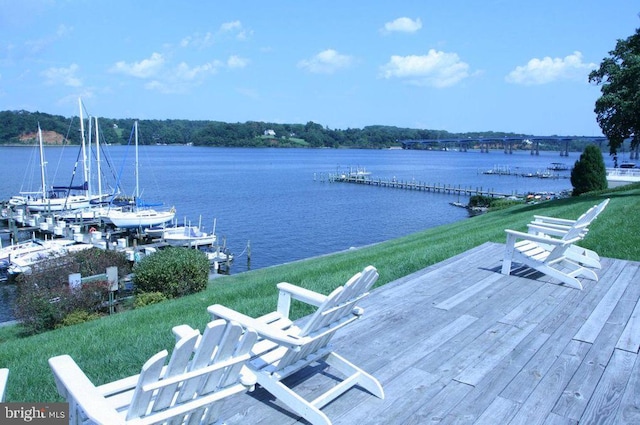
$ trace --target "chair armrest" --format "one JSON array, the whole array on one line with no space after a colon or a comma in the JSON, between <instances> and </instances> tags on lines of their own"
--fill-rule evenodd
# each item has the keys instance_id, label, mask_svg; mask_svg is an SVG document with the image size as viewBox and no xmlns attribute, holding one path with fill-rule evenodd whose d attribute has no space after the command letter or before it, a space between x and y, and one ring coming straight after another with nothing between
<instances>
[{"instance_id":1,"label":"chair armrest","mask_svg":"<svg viewBox=\"0 0 640 425\"><path fill-rule=\"evenodd\" d=\"M569 228L565 227L567 226L552 225L544 223L534 223L527 224L529 234L541 234L557 236L561 237L565 235Z\"/></svg>"},{"instance_id":2,"label":"chair armrest","mask_svg":"<svg viewBox=\"0 0 640 425\"><path fill-rule=\"evenodd\" d=\"M323 304L327 300L327 296L308 289L303 288L286 282L282 282L276 285L280 291L289 294L293 298L311 305L318 307Z\"/></svg>"},{"instance_id":3,"label":"chair armrest","mask_svg":"<svg viewBox=\"0 0 640 425\"><path fill-rule=\"evenodd\" d=\"M574 224L575 224L576 220L570 219L565 219L553 217L538 215L534 215L534 222L540 222L552 224L556 224L570 226Z\"/></svg>"},{"instance_id":4,"label":"chair armrest","mask_svg":"<svg viewBox=\"0 0 640 425\"><path fill-rule=\"evenodd\" d=\"M236 322L246 328L250 328L257 332L260 337L270 340L276 343L296 350L310 339L308 337L300 338L290 335L276 328L274 328L260 321L219 304L209 306L207 310L213 319L220 318Z\"/></svg>"},{"instance_id":5,"label":"chair armrest","mask_svg":"<svg viewBox=\"0 0 640 425\"><path fill-rule=\"evenodd\" d=\"M537 242L554 245L561 245L572 244L577 242L581 240L580 236L568 240L564 240L552 238L548 236L541 236L529 233L521 232L509 229L504 229L510 239L522 239Z\"/></svg>"},{"instance_id":6,"label":"chair armrest","mask_svg":"<svg viewBox=\"0 0 640 425\"><path fill-rule=\"evenodd\" d=\"M530 233L534 232L543 233L549 235L559 236L561 237L567 234L573 227L573 226L556 225L544 223L536 223L534 222L527 225ZM588 232L590 230L586 227L581 227L581 234L583 238Z\"/></svg>"},{"instance_id":7,"label":"chair armrest","mask_svg":"<svg viewBox=\"0 0 640 425\"><path fill-rule=\"evenodd\" d=\"M286 282L282 282L276 285L279 290L277 306L277 312L284 317L289 317L292 298L313 306L318 307L322 305L328 297L308 289L306 289Z\"/></svg>"},{"instance_id":8,"label":"chair armrest","mask_svg":"<svg viewBox=\"0 0 640 425\"><path fill-rule=\"evenodd\" d=\"M67 355L63 355L51 358L48 361L54 375L59 394L63 397L73 406L77 405L90 419L96 423L109 424L124 424L123 418L118 414L116 410L109 406L105 399L87 377L71 357Z\"/></svg>"}]
</instances>

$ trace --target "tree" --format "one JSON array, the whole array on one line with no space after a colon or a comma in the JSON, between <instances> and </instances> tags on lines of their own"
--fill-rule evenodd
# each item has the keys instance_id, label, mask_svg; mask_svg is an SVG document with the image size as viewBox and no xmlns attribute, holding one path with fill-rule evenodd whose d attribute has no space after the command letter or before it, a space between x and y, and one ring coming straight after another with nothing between
<instances>
[{"instance_id":1,"label":"tree","mask_svg":"<svg viewBox=\"0 0 640 425\"><path fill-rule=\"evenodd\" d=\"M571 172L571 181L573 188L572 196L577 196L583 193L598 190L606 189L608 185L606 178L606 170L602 154L599 148L595 145L588 145L584 150L580 157L576 162Z\"/></svg>"},{"instance_id":2,"label":"tree","mask_svg":"<svg viewBox=\"0 0 640 425\"><path fill-rule=\"evenodd\" d=\"M594 111L597 115L598 124L609 141L610 153L615 154L626 138L631 138L631 149L636 148L640 141L640 27L634 34L625 40L618 40L615 49L609 52L609 56L602 61L599 68L591 72L589 76L589 82L601 85L602 96L596 101Z\"/></svg>"}]
</instances>

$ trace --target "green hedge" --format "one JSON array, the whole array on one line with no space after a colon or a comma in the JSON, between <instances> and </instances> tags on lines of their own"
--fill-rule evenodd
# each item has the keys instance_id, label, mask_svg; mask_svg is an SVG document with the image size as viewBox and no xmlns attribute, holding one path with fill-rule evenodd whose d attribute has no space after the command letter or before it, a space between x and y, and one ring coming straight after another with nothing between
<instances>
[{"instance_id":1,"label":"green hedge","mask_svg":"<svg viewBox=\"0 0 640 425\"><path fill-rule=\"evenodd\" d=\"M207 286L210 267L206 255L198 250L187 248L166 248L144 258L133 267L134 276L133 281L136 293L159 292L163 294L168 298L176 298L198 292L203 291Z\"/></svg>"}]
</instances>

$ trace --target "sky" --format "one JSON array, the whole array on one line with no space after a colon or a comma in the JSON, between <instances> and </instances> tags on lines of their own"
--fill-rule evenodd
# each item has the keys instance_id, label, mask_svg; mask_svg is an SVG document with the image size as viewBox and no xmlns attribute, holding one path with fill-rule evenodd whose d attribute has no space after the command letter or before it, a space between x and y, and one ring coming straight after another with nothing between
<instances>
[{"instance_id":1,"label":"sky","mask_svg":"<svg viewBox=\"0 0 640 425\"><path fill-rule=\"evenodd\" d=\"M640 4L629 0L393 0L276 0L270 1L174 0L0 0L0 110L37 111L69 117L78 115L78 97L90 115L107 118L178 119L235 122L255 121L303 124L312 121L330 129L362 128L373 124L454 132L500 131L541 136L551 135L602 136L593 109L601 87L588 83L588 76L614 48L617 40L631 36L640 25Z\"/></svg>"}]
</instances>

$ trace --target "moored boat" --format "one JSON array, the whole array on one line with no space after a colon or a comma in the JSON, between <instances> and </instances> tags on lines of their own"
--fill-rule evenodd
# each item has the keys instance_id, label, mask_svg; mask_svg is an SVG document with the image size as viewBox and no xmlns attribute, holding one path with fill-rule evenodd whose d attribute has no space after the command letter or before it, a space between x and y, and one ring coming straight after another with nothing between
<instances>
[{"instance_id":1,"label":"moored boat","mask_svg":"<svg viewBox=\"0 0 640 425\"><path fill-rule=\"evenodd\" d=\"M606 178L608 183L608 187L611 188L618 187L624 185L640 182L640 169L628 168L606 168Z\"/></svg>"},{"instance_id":2,"label":"moored boat","mask_svg":"<svg viewBox=\"0 0 640 425\"><path fill-rule=\"evenodd\" d=\"M216 241L216 236L212 232L211 234L201 231L200 226L179 226L175 227L170 227L164 230L162 237L168 244L176 246L186 246L195 247L209 245L213 245Z\"/></svg>"},{"instance_id":3,"label":"moored boat","mask_svg":"<svg viewBox=\"0 0 640 425\"><path fill-rule=\"evenodd\" d=\"M56 239L54 240L36 240L33 242L39 245L39 249L28 251L12 256L9 263L8 270L8 275L13 276L22 273L30 273L33 265L51 259L61 257L73 252L91 248L92 244L79 244L72 240L62 239Z\"/></svg>"},{"instance_id":4,"label":"moored boat","mask_svg":"<svg viewBox=\"0 0 640 425\"><path fill-rule=\"evenodd\" d=\"M134 121L135 152L135 169L136 183L134 201L133 205L128 205L121 207L112 206L102 217L117 227L122 228L145 228L171 222L175 216L175 208L163 211L159 211L146 205L140 198L139 192L138 171L138 122Z\"/></svg>"}]
</instances>

